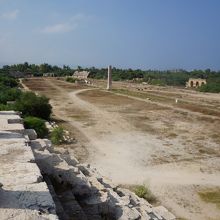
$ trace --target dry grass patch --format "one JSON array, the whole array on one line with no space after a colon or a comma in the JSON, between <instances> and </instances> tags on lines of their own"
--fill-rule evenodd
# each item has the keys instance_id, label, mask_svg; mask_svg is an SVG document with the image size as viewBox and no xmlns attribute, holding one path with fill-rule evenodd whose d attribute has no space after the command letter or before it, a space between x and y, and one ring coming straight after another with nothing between
<instances>
[{"instance_id":1,"label":"dry grass patch","mask_svg":"<svg viewBox=\"0 0 220 220\"><path fill-rule=\"evenodd\" d=\"M208 203L212 203L216 205L218 208L219 210L220 208L220 188L215 188L217 189L209 189L201 191L198 192L199 195L202 200Z\"/></svg>"},{"instance_id":2,"label":"dry grass patch","mask_svg":"<svg viewBox=\"0 0 220 220\"><path fill-rule=\"evenodd\" d=\"M145 99L147 99L158 102L165 102L172 101L173 103L173 99L171 99L168 97L161 96L150 94L146 92L141 92L139 91L137 92L124 89L115 89L111 91L113 91L113 92L121 94L135 97Z\"/></svg>"},{"instance_id":3,"label":"dry grass patch","mask_svg":"<svg viewBox=\"0 0 220 220\"><path fill-rule=\"evenodd\" d=\"M185 102L181 103L180 104L179 102L178 107L183 108L189 110L193 112L197 112L207 115L215 116L220 117L220 112L209 108L205 106L197 104L193 104Z\"/></svg>"},{"instance_id":4,"label":"dry grass patch","mask_svg":"<svg viewBox=\"0 0 220 220\"><path fill-rule=\"evenodd\" d=\"M158 135L160 134L159 130L149 123L146 123L146 120L145 122L143 118L142 121L140 118L136 117L130 117L128 118L127 116L127 121L131 122L136 128L137 129L140 131L146 132L146 133L154 135Z\"/></svg>"},{"instance_id":5,"label":"dry grass patch","mask_svg":"<svg viewBox=\"0 0 220 220\"><path fill-rule=\"evenodd\" d=\"M167 138L172 139L176 138L178 135L175 133L168 133L166 136Z\"/></svg>"},{"instance_id":6,"label":"dry grass patch","mask_svg":"<svg viewBox=\"0 0 220 220\"><path fill-rule=\"evenodd\" d=\"M91 103L99 104L104 105L102 104L109 105L115 105L120 106L129 104L133 104L133 100L129 98L121 96L118 96L112 93L97 89L92 89L94 90L90 90L79 93L78 96L84 100L85 100Z\"/></svg>"},{"instance_id":7,"label":"dry grass patch","mask_svg":"<svg viewBox=\"0 0 220 220\"><path fill-rule=\"evenodd\" d=\"M213 155L219 156L220 155L217 150L210 147L203 146L201 143L195 143L195 145L197 149L200 154Z\"/></svg>"},{"instance_id":8,"label":"dry grass patch","mask_svg":"<svg viewBox=\"0 0 220 220\"><path fill-rule=\"evenodd\" d=\"M203 154L214 155L218 155L218 152L217 154L216 150L210 148L206 148L204 147L199 149L199 153Z\"/></svg>"},{"instance_id":9,"label":"dry grass patch","mask_svg":"<svg viewBox=\"0 0 220 220\"><path fill-rule=\"evenodd\" d=\"M198 120L204 122L206 122L215 123L217 120L206 116L205 116L198 117ZM220 122L220 120L218 120L219 122Z\"/></svg>"},{"instance_id":10,"label":"dry grass patch","mask_svg":"<svg viewBox=\"0 0 220 220\"><path fill-rule=\"evenodd\" d=\"M218 133L214 133L216 134L212 134L210 137L216 142L214 143L220 144L220 134Z\"/></svg>"},{"instance_id":11,"label":"dry grass patch","mask_svg":"<svg viewBox=\"0 0 220 220\"><path fill-rule=\"evenodd\" d=\"M174 101L175 101L174 98L166 97L167 96L162 96L146 92L139 92L131 91L123 89L114 89L113 92L136 97L144 99L148 99L153 101L167 104L171 104L176 106L180 108L186 109L193 112L198 112L207 115L217 116L220 117L220 112L209 108L209 107L194 103L193 104L185 101L179 100L178 104L175 104Z\"/></svg>"}]
</instances>

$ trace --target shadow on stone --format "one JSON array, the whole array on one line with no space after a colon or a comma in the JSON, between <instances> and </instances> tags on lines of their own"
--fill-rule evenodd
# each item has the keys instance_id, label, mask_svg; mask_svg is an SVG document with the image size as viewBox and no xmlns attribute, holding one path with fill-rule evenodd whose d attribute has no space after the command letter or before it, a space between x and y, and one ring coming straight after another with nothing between
<instances>
[{"instance_id":1,"label":"shadow on stone","mask_svg":"<svg viewBox=\"0 0 220 220\"><path fill-rule=\"evenodd\" d=\"M21 209L28 210L26 209L35 210L39 212L38 215L45 214L55 214L55 207L51 206L51 204L53 204L51 196L48 190L44 192L42 191L13 191L5 190L2 188L0 188L0 209Z\"/></svg>"},{"instance_id":2,"label":"shadow on stone","mask_svg":"<svg viewBox=\"0 0 220 220\"><path fill-rule=\"evenodd\" d=\"M0 131L0 139L12 139L19 138L23 138L23 135L18 133L12 132L6 132Z\"/></svg>"}]
</instances>

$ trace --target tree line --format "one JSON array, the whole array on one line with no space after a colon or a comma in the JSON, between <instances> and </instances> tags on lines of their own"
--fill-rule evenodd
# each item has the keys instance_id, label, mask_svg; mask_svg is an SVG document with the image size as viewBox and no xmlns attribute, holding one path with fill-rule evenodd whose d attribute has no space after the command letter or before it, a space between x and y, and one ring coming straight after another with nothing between
<instances>
[{"instance_id":1,"label":"tree line","mask_svg":"<svg viewBox=\"0 0 220 220\"><path fill-rule=\"evenodd\" d=\"M60 67L56 65L53 65L55 66L46 63L38 65L34 64L30 64L27 62L26 62L22 64L7 65L3 66L3 67L0 71L3 73L9 73L18 71L23 73L26 75L41 76L45 73L54 73L56 77L57 76L60 76L71 75L73 71L69 66L65 65L62 66L64 67Z\"/></svg>"},{"instance_id":2,"label":"tree line","mask_svg":"<svg viewBox=\"0 0 220 220\"><path fill-rule=\"evenodd\" d=\"M214 90L220 91L220 71L214 71L210 69L202 70L196 70L188 71L183 69L175 70L176 71L168 70L156 70L126 69L122 69L114 67L112 69L112 79L115 81L130 80L140 82L145 82L149 84L156 85L184 86L186 82L191 78L198 78L207 79L208 85L203 87L203 91L208 91L214 87ZM79 70L79 71L83 70L90 71L89 78L100 79L107 79L107 68L98 68L94 67L88 68L82 68L80 65L76 68L71 68L67 65L63 65L62 67L50 65L46 63L38 65L26 63L21 64L9 65L4 66L0 71L4 73L9 73L15 71L19 71L27 75L41 76L45 73L53 73L56 77L69 76L73 75L74 71Z\"/></svg>"}]
</instances>

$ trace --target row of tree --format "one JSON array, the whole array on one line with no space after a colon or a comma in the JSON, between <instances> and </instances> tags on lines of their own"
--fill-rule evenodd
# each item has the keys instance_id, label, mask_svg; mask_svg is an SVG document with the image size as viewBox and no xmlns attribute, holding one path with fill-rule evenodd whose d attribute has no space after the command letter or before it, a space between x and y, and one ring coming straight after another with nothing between
<instances>
[{"instance_id":1,"label":"row of tree","mask_svg":"<svg viewBox=\"0 0 220 220\"><path fill-rule=\"evenodd\" d=\"M13 72L18 71L28 75L41 76L45 73L53 73L58 76L72 75L73 71L69 66L63 65L63 67L58 67L60 66L54 65L55 66L46 63L38 65L34 64L29 64L28 62L24 62L26 63L22 64L6 65L1 69L1 72Z\"/></svg>"},{"instance_id":2,"label":"row of tree","mask_svg":"<svg viewBox=\"0 0 220 220\"><path fill-rule=\"evenodd\" d=\"M112 69L112 77L114 81L125 80L142 81L150 84L157 85L165 85L180 86L184 86L186 82L190 78L203 78L207 79L208 83L215 83L220 84L220 71L213 71L209 69L203 70L197 70L187 71L182 69L173 71L169 70L164 71L156 70L151 70L129 69L121 69L114 67ZM14 71L18 71L28 75L41 76L45 73L52 73L56 76L72 76L75 70L83 70L90 71L89 77L97 79L107 79L107 68L97 68L93 67L89 68L83 68L79 66L77 68L73 69L68 66L64 65L63 67L53 66L46 63L38 65L25 62L24 64L18 64L9 66L7 65L0 69L0 72L7 74Z\"/></svg>"}]
</instances>

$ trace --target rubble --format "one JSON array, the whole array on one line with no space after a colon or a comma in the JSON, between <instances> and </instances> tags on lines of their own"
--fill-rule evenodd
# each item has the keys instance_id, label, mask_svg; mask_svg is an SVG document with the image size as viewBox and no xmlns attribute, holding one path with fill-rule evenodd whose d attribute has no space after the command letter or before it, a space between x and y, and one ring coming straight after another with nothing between
<instances>
[{"instance_id":1,"label":"rubble","mask_svg":"<svg viewBox=\"0 0 220 220\"><path fill-rule=\"evenodd\" d=\"M42 142L42 140L36 140L31 142L31 146L33 150L36 162L44 176L47 176L55 186L64 190L60 196L63 199L70 198L68 204L63 207L63 211L71 209L72 211L69 215L70 218L74 216L77 212L83 213L80 218L78 215L78 220L85 219L103 219L134 220L139 219L143 220L147 219L152 220L174 220L175 216L162 206L154 207L145 200L138 197L132 192L126 189L121 188L99 174L96 169L92 168L89 164L80 164L77 159L69 156L67 151L63 154L54 153L52 146ZM74 211L73 206L77 209ZM42 148L39 147L41 144Z\"/></svg>"}]
</instances>

